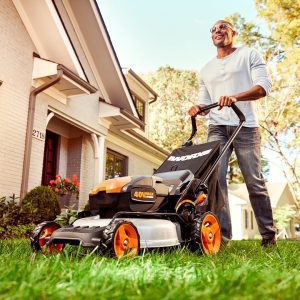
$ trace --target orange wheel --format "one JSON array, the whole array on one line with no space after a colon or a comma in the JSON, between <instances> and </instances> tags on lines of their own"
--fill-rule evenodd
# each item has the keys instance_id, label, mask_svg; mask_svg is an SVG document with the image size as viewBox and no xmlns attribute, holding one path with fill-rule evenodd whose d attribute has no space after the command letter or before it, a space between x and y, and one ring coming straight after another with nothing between
<instances>
[{"instance_id":1,"label":"orange wheel","mask_svg":"<svg viewBox=\"0 0 300 300\"><path fill-rule=\"evenodd\" d=\"M48 239L52 236L53 232L60 228L60 225L54 222L44 222L40 224L39 224L35 230L34 229L33 235L31 238L31 243L34 250L42 251L42 253L57 253L62 251L64 247L64 244L48 244Z\"/></svg>"},{"instance_id":2,"label":"orange wheel","mask_svg":"<svg viewBox=\"0 0 300 300\"><path fill-rule=\"evenodd\" d=\"M212 212L208 212L195 219L192 233L192 237L191 250L197 250L200 248L203 254L209 255L218 253L220 249L221 245L221 231L219 223L216 216Z\"/></svg>"},{"instance_id":3,"label":"orange wheel","mask_svg":"<svg viewBox=\"0 0 300 300\"><path fill-rule=\"evenodd\" d=\"M201 226L201 247L203 251L206 255L215 254L219 252L221 244L221 232L219 223L216 217L211 213L207 213L203 216Z\"/></svg>"},{"instance_id":4,"label":"orange wheel","mask_svg":"<svg viewBox=\"0 0 300 300\"><path fill-rule=\"evenodd\" d=\"M140 241L138 232L135 226L130 222L125 221L121 221L119 222L118 222L114 230L113 239L113 246L114 254L119 258L126 256L133 257L137 255L139 251L140 245Z\"/></svg>"}]
</instances>

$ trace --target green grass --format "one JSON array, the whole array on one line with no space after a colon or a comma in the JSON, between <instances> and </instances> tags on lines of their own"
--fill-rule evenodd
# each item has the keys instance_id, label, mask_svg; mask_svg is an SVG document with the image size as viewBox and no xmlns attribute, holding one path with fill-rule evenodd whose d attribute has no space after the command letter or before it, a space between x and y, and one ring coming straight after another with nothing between
<instances>
[{"instance_id":1,"label":"green grass","mask_svg":"<svg viewBox=\"0 0 300 300\"><path fill-rule=\"evenodd\" d=\"M0 245L0 299L206 299L299 299L300 291L300 242L283 241L278 243L277 249L261 249L259 241L248 241L232 242L216 256L199 256L184 249L174 250L166 252L148 252L135 258L118 260L94 254L83 256L76 250L65 251L63 255L35 255L31 251L28 241L22 240L1 240Z\"/></svg>"}]
</instances>

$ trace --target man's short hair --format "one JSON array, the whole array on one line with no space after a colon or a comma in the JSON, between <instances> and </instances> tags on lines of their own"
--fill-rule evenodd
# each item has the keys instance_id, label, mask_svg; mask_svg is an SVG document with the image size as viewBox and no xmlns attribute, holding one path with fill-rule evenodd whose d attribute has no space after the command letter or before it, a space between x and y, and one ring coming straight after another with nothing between
<instances>
[{"instance_id":1,"label":"man's short hair","mask_svg":"<svg viewBox=\"0 0 300 300\"><path fill-rule=\"evenodd\" d=\"M213 26L214 26L218 23L225 23L229 25L232 30L236 32L236 28L235 27L230 21L224 20L219 20L215 22Z\"/></svg>"}]
</instances>

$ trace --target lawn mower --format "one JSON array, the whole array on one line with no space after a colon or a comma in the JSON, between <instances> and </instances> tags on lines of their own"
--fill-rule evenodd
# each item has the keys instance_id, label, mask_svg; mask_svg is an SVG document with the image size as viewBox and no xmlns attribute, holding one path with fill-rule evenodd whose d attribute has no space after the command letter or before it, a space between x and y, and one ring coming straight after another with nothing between
<instances>
[{"instance_id":1,"label":"lawn mower","mask_svg":"<svg viewBox=\"0 0 300 300\"><path fill-rule=\"evenodd\" d=\"M221 230L216 214L224 203L219 189L217 171L218 163L240 130L245 121L245 117L234 103L231 107L237 115L240 122L233 134L221 152L217 141L193 146L192 140L197 131L196 118L191 116L192 132L188 140L179 148L174 150L156 171L153 175L129 176L105 180L91 190L89 197L89 209L79 213L77 219L70 225L62 227L54 221L47 221L40 224L35 228L31 237L31 244L34 251L53 252L59 252L63 250L65 244L77 245L86 248L97 249L102 253L108 253L119 258L125 256L136 256L141 249L164 248L185 245L193 251L197 250L206 255L217 253L220 249L221 243ZM201 112L217 107L218 102L201 108Z\"/></svg>"}]
</instances>

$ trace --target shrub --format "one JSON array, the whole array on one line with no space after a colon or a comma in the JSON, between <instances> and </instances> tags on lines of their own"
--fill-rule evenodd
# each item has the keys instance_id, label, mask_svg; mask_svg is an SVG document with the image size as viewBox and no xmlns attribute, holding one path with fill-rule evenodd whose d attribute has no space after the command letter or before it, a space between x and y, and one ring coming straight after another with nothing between
<instances>
[{"instance_id":1,"label":"shrub","mask_svg":"<svg viewBox=\"0 0 300 300\"><path fill-rule=\"evenodd\" d=\"M0 239L9 238L26 238L31 234L32 230L36 225L31 223L27 216L21 209L18 199L20 197L16 197L14 193L12 196L6 197L1 197L0 200Z\"/></svg>"},{"instance_id":2,"label":"shrub","mask_svg":"<svg viewBox=\"0 0 300 300\"><path fill-rule=\"evenodd\" d=\"M28 223L29 222L26 215L21 211L20 206L17 200L18 199L20 199L14 195L16 194L13 194L13 196L7 197L1 197L0 200L0 223L2 228L6 228L6 226L15 226Z\"/></svg>"},{"instance_id":3,"label":"shrub","mask_svg":"<svg viewBox=\"0 0 300 300\"><path fill-rule=\"evenodd\" d=\"M33 230L36 226L36 224L31 223L29 224L24 224L16 225L12 226L8 225L4 227L2 226L0 226L0 239L15 238L27 238L31 236Z\"/></svg>"},{"instance_id":4,"label":"shrub","mask_svg":"<svg viewBox=\"0 0 300 300\"><path fill-rule=\"evenodd\" d=\"M39 223L46 220L49 221L54 220L59 213L60 215L60 209L57 194L47 187L43 186L38 186L26 194L25 198L21 201L21 211L26 214L27 218L33 223Z\"/></svg>"},{"instance_id":5,"label":"shrub","mask_svg":"<svg viewBox=\"0 0 300 300\"><path fill-rule=\"evenodd\" d=\"M61 212L61 214L56 217L55 221L62 226L65 226L70 224L76 220L78 216L79 211L73 209L73 207L68 207L65 211Z\"/></svg>"}]
</instances>

